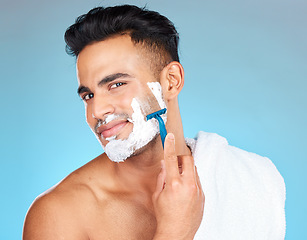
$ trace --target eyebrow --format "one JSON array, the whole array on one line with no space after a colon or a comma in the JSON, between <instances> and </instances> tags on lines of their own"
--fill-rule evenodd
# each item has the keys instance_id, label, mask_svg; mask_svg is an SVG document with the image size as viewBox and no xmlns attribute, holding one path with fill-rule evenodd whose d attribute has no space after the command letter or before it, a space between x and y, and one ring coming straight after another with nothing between
<instances>
[{"instance_id":1,"label":"eyebrow","mask_svg":"<svg viewBox=\"0 0 307 240\"><path fill-rule=\"evenodd\" d=\"M113 81L119 78L126 77L130 77L128 78L133 77L126 73L114 73L116 74L112 74L105 77L100 81L99 80L98 86L101 86L108 83Z\"/></svg>"},{"instance_id":2,"label":"eyebrow","mask_svg":"<svg viewBox=\"0 0 307 240\"><path fill-rule=\"evenodd\" d=\"M119 78L126 77L131 78L132 76L126 73L117 73L109 75L108 75L98 82L98 86L101 87L101 86L113 81ZM79 95L85 92L90 92L90 90L89 88L82 85L80 85L77 90L78 95Z\"/></svg>"}]
</instances>

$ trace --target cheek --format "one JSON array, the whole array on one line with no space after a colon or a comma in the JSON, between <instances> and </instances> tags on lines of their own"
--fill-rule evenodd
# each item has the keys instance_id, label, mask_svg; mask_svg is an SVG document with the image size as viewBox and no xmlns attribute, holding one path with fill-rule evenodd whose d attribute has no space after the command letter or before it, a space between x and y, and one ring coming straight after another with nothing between
<instances>
[{"instance_id":1,"label":"cheek","mask_svg":"<svg viewBox=\"0 0 307 240\"><path fill-rule=\"evenodd\" d=\"M131 109L131 105L133 97L129 98L131 97L127 97L123 99L122 100L119 104L119 106L121 106L126 109Z\"/></svg>"},{"instance_id":2,"label":"cheek","mask_svg":"<svg viewBox=\"0 0 307 240\"><path fill-rule=\"evenodd\" d=\"M123 111L127 113L130 112L128 113L132 112L132 109L131 105L133 98L136 98L137 94L137 90L136 92L134 88L132 91L131 87L129 90L125 91L125 93L120 96L116 97L115 101L113 103L116 110L116 107L118 111L115 112L121 112Z\"/></svg>"},{"instance_id":3,"label":"cheek","mask_svg":"<svg viewBox=\"0 0 307 240\"><path fill-rule=\"evenodd\" d=\"M95 120L92 115L92 112L88 106L86 104L85 109L85 116L87 124L88 124L92 129L94 124L95 124Z\"/></svg>"}]
</instances>

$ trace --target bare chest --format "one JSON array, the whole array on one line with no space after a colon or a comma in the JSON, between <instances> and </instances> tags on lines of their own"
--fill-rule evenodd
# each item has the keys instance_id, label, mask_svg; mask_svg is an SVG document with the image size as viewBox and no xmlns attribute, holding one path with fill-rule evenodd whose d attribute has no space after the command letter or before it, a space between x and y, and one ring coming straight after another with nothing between
<instances>
[{"instance_id":1,"label":"bare chest","mask_svg":"<svg viewBox=\"0 0 307 240\"><path fill-rule=\"evenodd\" d=\"M84 223L85 225L85 229L87 232L90 240L131 240L140 240L144 239L145 240L152 239L154 235L156 228L156 220L154 216L150 210L146 209L143 205L135 203L131 201L111 201L103 205L99 205L92 208L88 213L88 221Z\"/></svg>"}]
</instances>

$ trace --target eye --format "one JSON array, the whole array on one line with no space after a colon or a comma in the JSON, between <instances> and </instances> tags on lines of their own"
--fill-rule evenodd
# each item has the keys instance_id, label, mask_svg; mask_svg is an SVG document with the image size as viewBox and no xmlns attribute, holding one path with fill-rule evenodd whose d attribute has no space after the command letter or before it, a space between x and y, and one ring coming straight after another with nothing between
<instances>
[{"instance_id":1,"label":"eye","mask_svg":"<svg viewBox=\"0 0 307 240\"><path fill-rule=\"evenodd\" d=\"M92 93L87 93L89 94L85 94L82 98L82 100L87 101L94 97L94 94Z\"/></svg>"},{"instance_id":2,"label":"eye","mask_svg":"<svg viewBox=\"0 0 307 240\"><path fill-rule=\"evenodd\" d=\"M115 83L110 86L110 89L113 89L121 86L125 84L126 83L120 82L116 83Z\"/></svg>"}]
</instances>

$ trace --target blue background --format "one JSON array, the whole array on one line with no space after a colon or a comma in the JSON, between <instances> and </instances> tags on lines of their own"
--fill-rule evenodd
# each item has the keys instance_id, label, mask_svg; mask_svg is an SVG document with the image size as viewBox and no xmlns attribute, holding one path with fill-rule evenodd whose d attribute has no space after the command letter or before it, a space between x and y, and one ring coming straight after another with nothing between
<instances>
[{"instance_id":1,"label":"blue background","mask_svg":"<svg viewBox=\"0 0 307 240\"><path fill-rule=\"evenodd\" d=\"M63 33L76 17L99 5L109 6L119 3L133 3L162 13L173 21L181 34L180 51L181 59L186 75L185 87L180 97L181 109L186 137L194 137L199 130L217 133L227 138L230 144L268 157L273 161L285 179L287 190L286 210L287 224L286 239L307 239L306 205L307 201L306 189L307 177L306 151L307 117L306 111L307 49L307 1L265 0L252 1L242 0L179 1L174 0L136 1L55 0L51 1L39 0L17 1L1 0L0 28L1 108L0 126L1 160L0 239L20 239L25 215L35 197L55 184L71 172L102 152L101 147L85 122L83 104L76 95L77 83L75 73L75 59L66 55L64 48Z\"/></svg>"}]
</instances>

